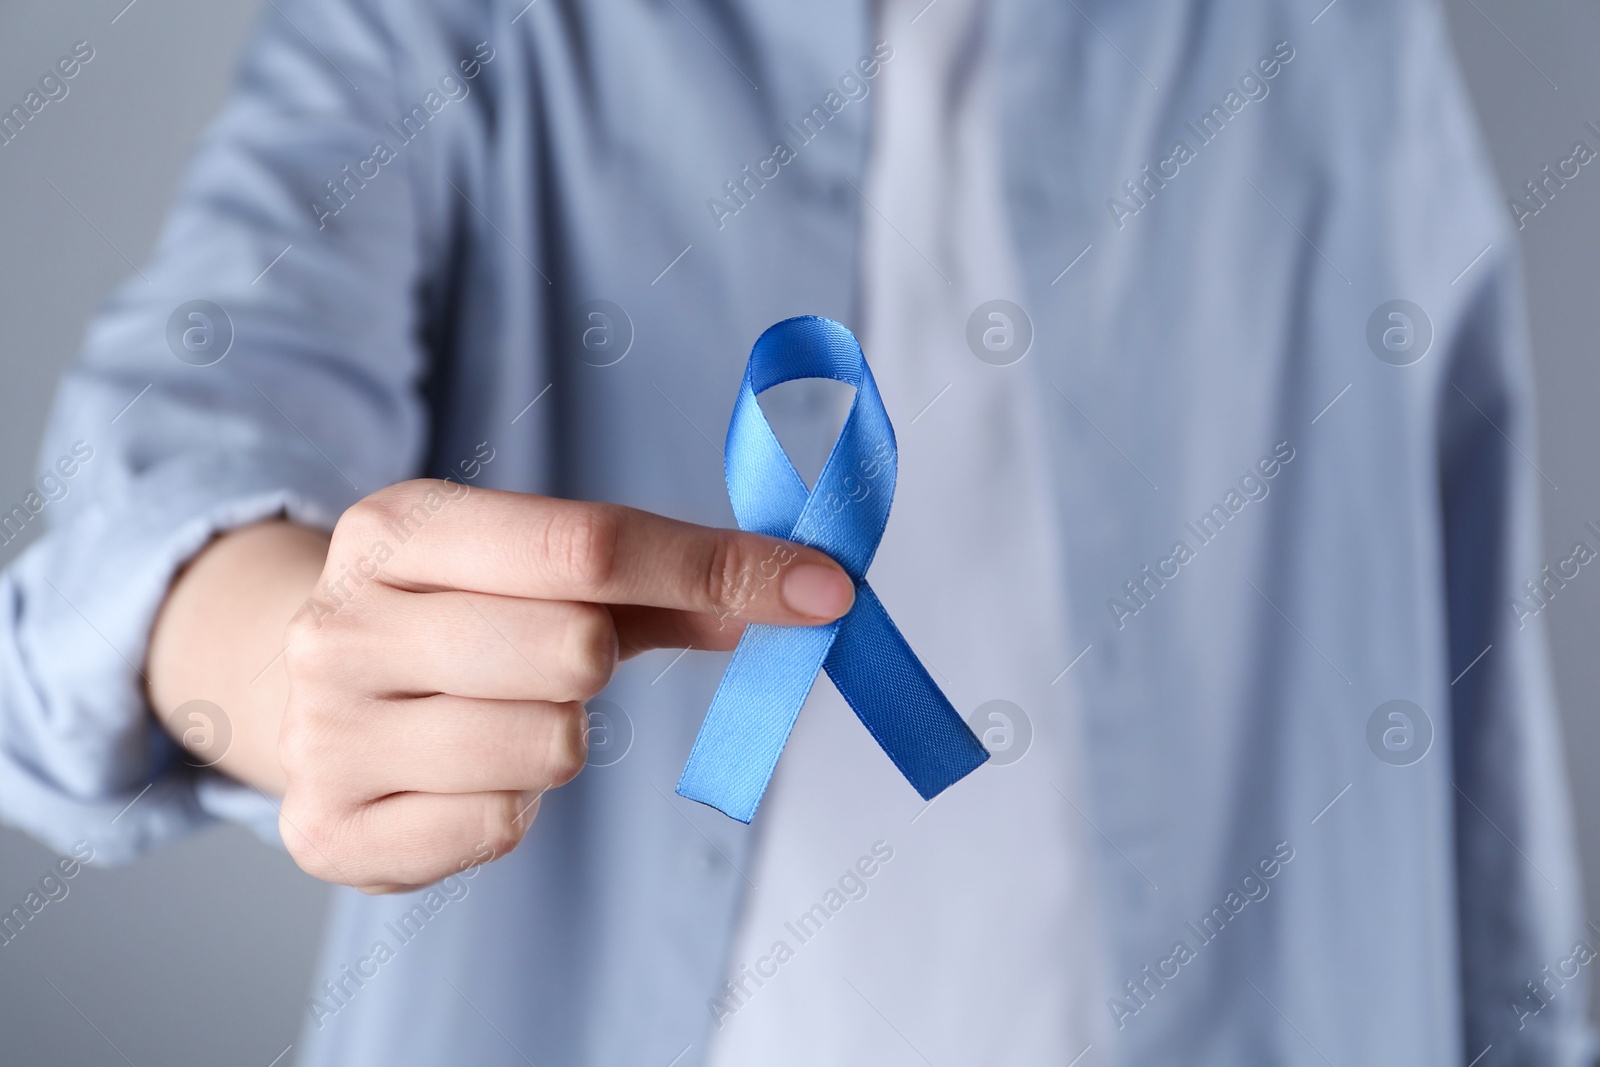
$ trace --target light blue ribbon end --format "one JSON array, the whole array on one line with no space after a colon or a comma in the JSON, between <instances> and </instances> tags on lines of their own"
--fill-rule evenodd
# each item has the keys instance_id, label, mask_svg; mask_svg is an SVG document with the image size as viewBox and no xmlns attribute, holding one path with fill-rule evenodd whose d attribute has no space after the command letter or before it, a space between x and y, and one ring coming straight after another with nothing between
<instances>
[{"instance_id":1,"label":"light blue ribbon end","mask_svg":"<svg viewBox=\"0 0 1600 1067\"><path fill-rule=\"evenodd\" d=\"M751 823L762 797L758 794L753 800L745 798L731 798L726 795L726 788L721 781L700 781L692 766L687 767L676 788L677 795L713 808L746 825Z\"/></svg>"}]
</instances>

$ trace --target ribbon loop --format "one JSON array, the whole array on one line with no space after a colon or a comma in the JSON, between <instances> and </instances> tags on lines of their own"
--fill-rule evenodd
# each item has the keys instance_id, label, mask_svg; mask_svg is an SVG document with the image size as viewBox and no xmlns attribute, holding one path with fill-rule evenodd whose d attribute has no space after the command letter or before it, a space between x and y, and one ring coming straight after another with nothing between
<instances>
[{"instance_id":1,"label":"ribbon loop","mask_svg":"<svg viewBox=\"0 0 1600 1067\"><path fill-rule=\"evenodd\" d=\"M724 476L739 527L816 548L834 558L856 583L856 602L844 618L818 627L747 626L708 711L677 788L679 795L708 804L747 824L753 818L799 712L818 674L824 670L877 742L924 799L930 799L983 763L989 755L929 676L864 578L886 526L898 471L894 432L859 344L847 327L826 318L806 316L782 321L765 331L753 347L727 434ZM808 490L766 420L755 397L772 386L801 378L826 378L855 386L856 391L847 418L814 488Z\"/></svg>"}]
</instances>

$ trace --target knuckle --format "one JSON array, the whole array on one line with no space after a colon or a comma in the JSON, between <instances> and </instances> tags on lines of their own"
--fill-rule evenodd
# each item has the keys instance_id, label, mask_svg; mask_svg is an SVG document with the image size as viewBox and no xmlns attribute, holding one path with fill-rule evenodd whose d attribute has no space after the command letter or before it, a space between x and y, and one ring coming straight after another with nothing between
<instances>
[{"instance_id":1,"label":"knuckle","mask_svg":"<svg viewBox=\"0 0 1600 1067\"><path fill-rule=\"evenodd\" d=\"M329 731L322 720L312 714L292 707L287 709L279 729L277 751L279 763L288 781L306 786L322 786L340 775L340 762L335 756L338 746L329 742Z\"/></svg>"},{"instance_id":2,"label":"knuckle","mask_svg":"<svg viewBox=\"0 0 1600 1067\"><path fill-rule=\"evenodd\" d=\"M295 646L304 645L316 638L321 630L321 619L312 600L308 599L294 614L285 625L284 636L286 653Z\"/></svg>"},{"instance_id":3,"label":"knuckle","mask_svg":"<svg viewBox=\"0 0 1600 1067\"><path fill-rule=\"evenodd\" d=\"M280 811L279 822L280 835L288 852L297 865L308 874L324 881L344 883L336 857L341 838L340 823L336 815L323 805L304 803L292 792L286 796Z\"/></svg>"},{"instance_id":4,"label":"knuckle","mask_svg":"<svg viewBox=\"0 0 1600 1067\"><path fill-rule=\"evenodd\" d=\"M325 616L314 602L309 602L291 618L285 629L284 660L291 677L317 674L328 666L334 657L333 642L329 624L335 616Z\"/></svg>"},{"instance_id":5,"label":"knuckle","mask_svg":"<svg viewBox=\"0 0 1600 1067\"><path fill-rule=\"evenodd\" d=\"M318 746L312 741L310 728L304 717L291 709L286 711L280 727L277 744L277 754L280 766L288 780L293 782L305 779L315 764L315 752Z\"/></svg>"},{"instance_id":6,"label":"knuckle","mask_svg":"<svg viewBox=\"0 0 1600 1067\"><path fill-rule=\"evenodd\" d=\"M520 792L499 792L488 798L483 809L483 825L481 840L492 856L499 857L513 851L523 840L530 822L530 814Z\"/></svg>"},{"instance_id":7,"label":"knuckle","mask_svg":"<svg viewBox=\"0 0 1600 1067\"><path fill-rule=\"evenodd\" d=\"M398 493L403 490L403 486L392 486L359 500L344 511L335 524L330 540L330 559L343 557L347 548L364 544L374 532L383 528L395 514Z\"/></svg>"},{"instance_id":8,"label":"knuckle","mask_svg":"<svg viewBox=\"0 0 1600 1067\"><path fill-rule=\"evenodd\" d=\"M608 684L615 669L619 654L619 641L614 621L609 611L601 605L574 604L574 615L568 627L566 646L566 665L570 675L570 683L578 699L587 699L599 693Z\"/></svg>"},{"instance_id":9,"label":"knuckle","mask_svg":"<svg viewBox=\"0 0 1600 1067\"><path fill-rule=\"evenodd\" d=\"M369 714L359 701L347 700L324 704L322 708L291 695L278 731L276 752L279 764L291 789L297 789L302 799L313 795L319 800L356 800L370 792L371 761L364 755L372 746L363 738L368 726Z\"/></svg>"},{"instance_id":10,"label":"knuckle","mask_svg":"<svg viewBox=\"0 0 1600 1067\"><path fill-rule=\"evenodd\" d=\"M549 734L545 768L553 787L566 784L576 777L586 764L588 718L587 711L581 703L571 702L553 706L554 717Z\"/></svg>"},{"instance_id":11,"label":"knuckle","mask_svg":"<svg viewBox=\"0 0 1600 1067\"><path fill-rule=\"evenodd\" d=\"M739 614L748 599L747 580L743 548L740 539L730 531L717 531L710 541L703 564L703 588L707 603L713 609L724 615Z\"/></svg>"},{"instance_id":12,"label":"knuckle","mask_svg":"<svg viewBox=\"0 0 1600 1067\"><path fill-rule=\"evenodd\" d=\"M539 546L546 568L554 570L586 593L597 593L606 588L614 572L621 522L620 513L614 508L601 505L555 509L544 528L542 542Z\"/></svg>"},{"instance_id":13,"label":"knuckle","mask_svg":"<svg viewBox=\"0 0 1600 1067\"><path fill-rule=\"evenodd\" d=\"M335 677L347 668L350 660L349 647L351 643L351 616L322 611L316 604L297 614L286 629L283 656L285 670L290 680L292 690L297 684L303 690Z\"/></svg>"},{"instance_id":14,"label":"knuckle","mask_svg":"<svg viewBox=\"0 0 1600 1067\"><path fill-rule=\"evenodd\" d=\"M284 645L282 655L286 669L291 677L305 674L312 665L316 657L311 647L320 640L314 606L309 601L286 623L283 635Z\"/></svg>"},{"instance_id":15,"label":"knuckle","mask_svg":"<svg viewBox=\"0 0 1600 1067\"><path fill-rule=\"evenodd\" d=\"M330 559L352 558L360 555L374 540L381 539L387 530L409 518L430 493L436 492L443 483L439 480L423 478L395 483L366 496L346 509L335 524L330 545Z\"/></svg>"}]
</instances>

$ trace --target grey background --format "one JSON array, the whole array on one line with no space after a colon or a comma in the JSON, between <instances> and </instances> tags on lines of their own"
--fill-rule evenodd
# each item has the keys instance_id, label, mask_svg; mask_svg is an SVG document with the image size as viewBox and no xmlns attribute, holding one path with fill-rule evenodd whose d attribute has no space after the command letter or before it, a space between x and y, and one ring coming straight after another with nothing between
<instances>
[{"instance_id":1,"label":"grey background","mask_svg":"<svg viewBox=\"0 0 1600 1067\"><path fill-rule=\"evenodd\" d=\"M17 141L0 149L0 324L0 502L8 505L25 495L48 401L94 307L147 254L194 136L222 101L236 52L257 6L170 0L77 0L0 7L0 101L9 109L72 43L87 39L97 51L64 100L49 104ZM86 870L9 945L0 946L0 1055L7 1063L140 1064L289 1064L329 892L240 830L219 827L123 870ZM1540 465L1559 488L1544 492L1546 561L1564 557L1588 520L1600 520L1599 363L1592 357L1600 326L1600 171L1589 165L1523 231L1542 419ZM1452 28L1501 182L1513 190L1567 154L1589 120L1600 124L1600 9L1587 2L1528 4L1523 0L1446 0ZM1588 889L1588 917L1600 919L1600 777L1586 773L1600 740L1591 705L1600 685L1600 658L1592 653L1600 625L1600 581L1579 577L1548 608ZM49 868L54 857L22 835L0 828L0 911L18 902ZM1 566L26 543L0 547ZM1324 0L1307 0L1308 20Z\"/></svg>"}]
</instances>

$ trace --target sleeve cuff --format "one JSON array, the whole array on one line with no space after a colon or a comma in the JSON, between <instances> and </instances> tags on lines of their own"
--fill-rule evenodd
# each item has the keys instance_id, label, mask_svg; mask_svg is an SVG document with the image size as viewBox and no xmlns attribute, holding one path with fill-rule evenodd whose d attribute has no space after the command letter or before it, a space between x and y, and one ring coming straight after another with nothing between
<instances>
[{"instance_id":1,"label":"sleeve cuff","mask_svg":"<svg viewBox=\"0 0 1600 1067\"><path fill-rule=\"evenodd\" d=\"M106 491L24 552L0 579L0 816L61 852L83 841L94 847L96 862L117 864L219 818L242 823L269 842L278 843L276 804L251 787L187 765L149 711L142 672L151 628L174 575L216 535L278 515L326 530L360 494L322 459L275 451L269 454L241 453L178 457Z\"/></svg>"}]
</instances>

